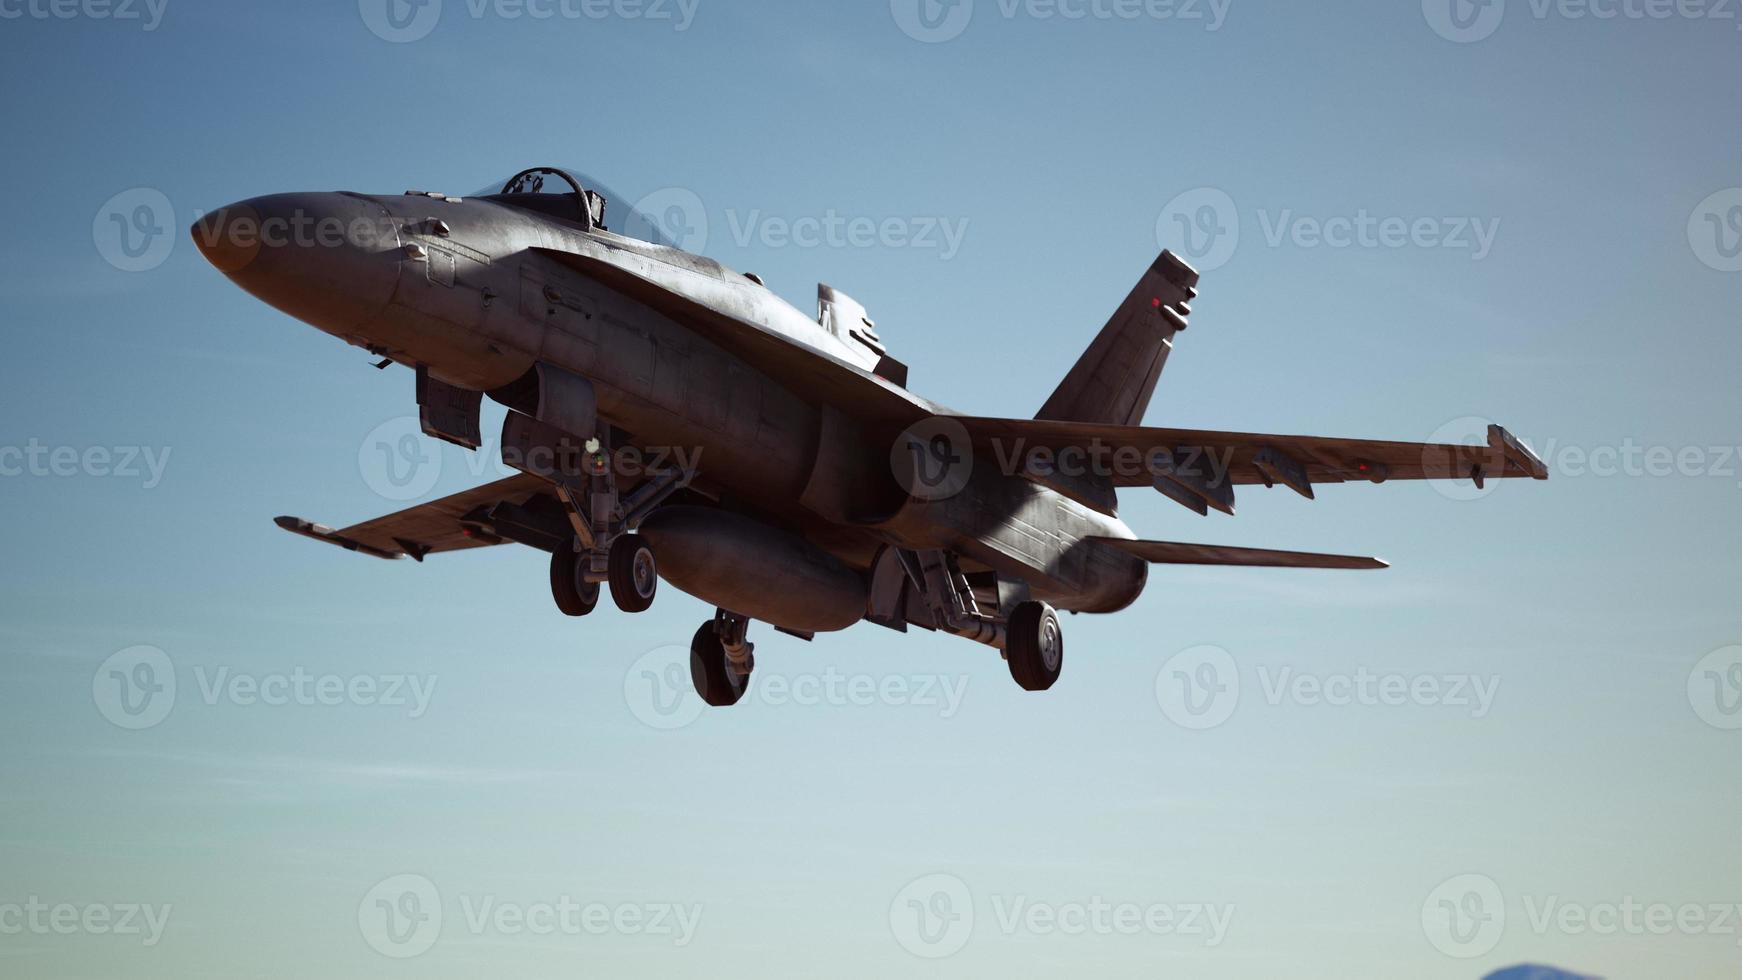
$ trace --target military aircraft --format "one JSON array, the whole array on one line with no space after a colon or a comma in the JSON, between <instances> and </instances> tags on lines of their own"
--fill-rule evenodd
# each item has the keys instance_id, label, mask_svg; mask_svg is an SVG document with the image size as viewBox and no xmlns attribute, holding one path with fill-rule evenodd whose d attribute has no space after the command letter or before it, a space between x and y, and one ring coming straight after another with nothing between
<instances>
[{"instance_id":1,"label":"military aircraft","mask_svg":"<svg viewBox=\"0 0 1742 980\"><path fill-rule=\"evenodd\" d=\"M1233 513L1237 486L1285 487L1310 499L1323 484L1428 479L1548 478L1543 461L1501 427L1491 428L1487 445L1438 445L1143 427L1146 409L1197 294L1198 273L1167 251L1150 264L1033 420L963 416L908 390L908 368L890 354L863 305L825 284L813 318L773 294L760 279L659 241L610 231L607 196L565 170L541 166L516 175L496 192L466 198L431 192L275 194L229 205L200 219L192 233L209 263L262 301L416 374L416 401L425 434L478 452L484 396L507 408L499 449L512 477L342 530L280 517L284 529L364 555L393 560L516 542L549 553L552 599L570 617L591 614L605 585L621 610L649 610L660 579L718 608L692 639L691 670L698 694L712 706L737 703L755 668L748 628L754 619L805 639L861 623L949 632L1000 650L1016 683L1030 692L1052 688L1064 662L1059 612L1115 613L1140 597L1151 563L1353 569L1386 568L1376 559L1140 540L1117 516L1117 488L1150 487L1197 514Z\"/></svg>"}]
</instances>

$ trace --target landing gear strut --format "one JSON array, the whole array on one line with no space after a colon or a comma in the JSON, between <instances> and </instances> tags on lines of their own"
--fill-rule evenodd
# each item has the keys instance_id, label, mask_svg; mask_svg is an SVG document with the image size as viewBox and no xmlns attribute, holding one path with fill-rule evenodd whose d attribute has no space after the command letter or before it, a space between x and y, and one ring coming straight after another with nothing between
<instances>
[{"instance_id":1,"label":"landing gear strut","mask_svg":"<svg viewBox=\"0 0 1742 980\"><path fill-rule=\"evenodd\" d=\"M693 638L691 646L691 676L698 695L710 706L723 707L737 704L746 692L754 667L753 644L746 639L749 619L720 609L714 620L703 624Z\"/></svg>"},{"instance_id":2,"label":"landing gear strut","mask_svg":"<svg viewBox=\"0 0 1742 980\"><path fill-rule=\"evenodd\" d=\"M511 412L504 431L505 462L511 459L505 450L515 448L514 461L539 458L555 460L557 464L541 469L522 467L524 471L551 481L568 517L573 537L553 554L550 571L553 599L560 610L570 616L586 616L597 606L601 584L607 584L615 603L625 612L640 613L651 608L658 588L658 569L653 551L633 530L694 474L675 470L654 473L631 493L620 493L612 458L610 429L582 444L560 431Z\"/></svg>"}]
</instances>

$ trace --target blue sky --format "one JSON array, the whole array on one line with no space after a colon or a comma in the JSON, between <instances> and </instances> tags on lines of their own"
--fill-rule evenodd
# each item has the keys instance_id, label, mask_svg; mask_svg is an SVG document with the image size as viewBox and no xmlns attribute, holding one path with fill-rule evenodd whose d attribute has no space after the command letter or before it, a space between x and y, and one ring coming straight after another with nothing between
<instances>
[{"instance_id":1,"label":"blue sky","mask_svg":"<svg viewBox=\"0 0 1742 980\"><path fill-rule=\"evenodd\" d=\"M1742 853L1734 846L1742 688L1739 576L1742 134L1734 124L1742 25L1731 6L1409 3L908 3L467 3L420 7L171 0L158 9L0 0L0 76L11 99L0 288L9 355L0 361L0 489L8 503L0 617L0 970L27 977L755 975L1474 976L1527 960L1618 978L1731 976L1740 962ZM1547 485L1327 487L1313 504L1285 492L1243 494L1239 518L1199 519L1153 494L1126 492L1123 515L1144 537L1384 555L1383 574L1158 569L1141 603L1119 616L1069 618L1066 678L1048 697L1024 696L987 651L955 639L862 628L807 644L758 629L759 688L733 711L700 713L663 679L707 608L666 588L652 614L565 620L549 607L542 555L515 548L392 566L291 539L270 524L281 513L342 525L399 508L370 453L414 412L411 378L255 302L199 260L184 230L202 210L276 190L473 191L529 165L580 167L627 195L706 217L705 251L809 307L820 279L861 299L921 393L974 414L1031 416L1162 243L1205 265L1202 295L1149 414L1150 424L1422 440L1506 424L1551 462ZM458 449L418 447L431 496L492 478ZM104 692L143 662L177 687L138 717Z\"/></svg>"}]
</instances>

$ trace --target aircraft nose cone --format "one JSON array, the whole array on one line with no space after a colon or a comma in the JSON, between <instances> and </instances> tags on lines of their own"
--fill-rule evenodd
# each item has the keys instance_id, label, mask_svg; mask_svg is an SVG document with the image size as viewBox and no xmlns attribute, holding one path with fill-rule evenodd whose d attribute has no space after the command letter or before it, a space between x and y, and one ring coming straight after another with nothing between
<instances>
[{"instance_id":1,"label":"aircraft nose cone","mask_svg":"<svg viewBox=\"0 0 1742 980\"><path fill-rule=\"evenodd\" d=\"M246 203L240 203L211 212L194 224L191 230L196 246L204 257L216 268L227 275L242 271L256 259L260 250L260 214Z\"/></svg>"},{"instance_id":2,"label":"aircraft nose cone","mask_svg":"<svg viewBox=\"0 0 1742 980\"><path fill-rule=\"evenodd\" d=\"M203 218L192 228L196 245L209 262L242 288L276 308L328 332L348 338L360 336L381 314L392 298L403 256L398 230L384 206L367 198L341 193L274 194L229 205Z\"/></svg>"}]
</instances>

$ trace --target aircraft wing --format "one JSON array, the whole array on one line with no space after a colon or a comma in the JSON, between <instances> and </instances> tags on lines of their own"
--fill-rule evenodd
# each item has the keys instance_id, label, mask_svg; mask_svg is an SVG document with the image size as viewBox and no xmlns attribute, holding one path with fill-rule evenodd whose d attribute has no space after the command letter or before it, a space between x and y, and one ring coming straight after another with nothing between
<instances>
[{"instance_id":1,"label":"aircraft wing","mask_svg":"<svg viewBox=\"0 0 1742 980\"><path fill-rule=\"evenodd\" d=\"M1395 480L1485 480L1504 478L1548 479L1547 467L1535 453L1500 426L1490 426L1487 445L1436 444L1107 425L1055 421L958 417L983 457L1032 471L1033 450L1044 449L1061 472L1070 467L1086 467L1077 480L1062 480L1040 474L1046 485L1152 486L1183 505L1202 513L1207 508L1233 513L1233 487L1245 485L1286 486L1311 499L1316 485L1355 482L1383 483Z\"/></svg>"},{"instance_id":2,"label":"aircraft wing","mask_svg":"<svg viewBox=\"0 0 1742 980\"><path fill-rule=\"evenodd\" d=\"M1118 549L1146 561L1157 564L1365 570L1385 569L1391 566L1377 558L1306 553L1247 548L1119 539L1099 537L1089 539Z\"/></svg>"},{"instance_id":3,"label":"aircraft wing","mask_svg":"<svg viewBox=\"0 0 1742 980\"><path fill-rule=\"evenodd\" d=\"M292 517L277 517L276 524L287 531L377 558L396 560L410 557L420 562L430 554L458 551L507 543L509 539L497 533L493 513L500 507L519 508L532 498L548 494L551 486L538 478L522 474L344 529L335 529Z\"/></svg>"}]
</instances>

